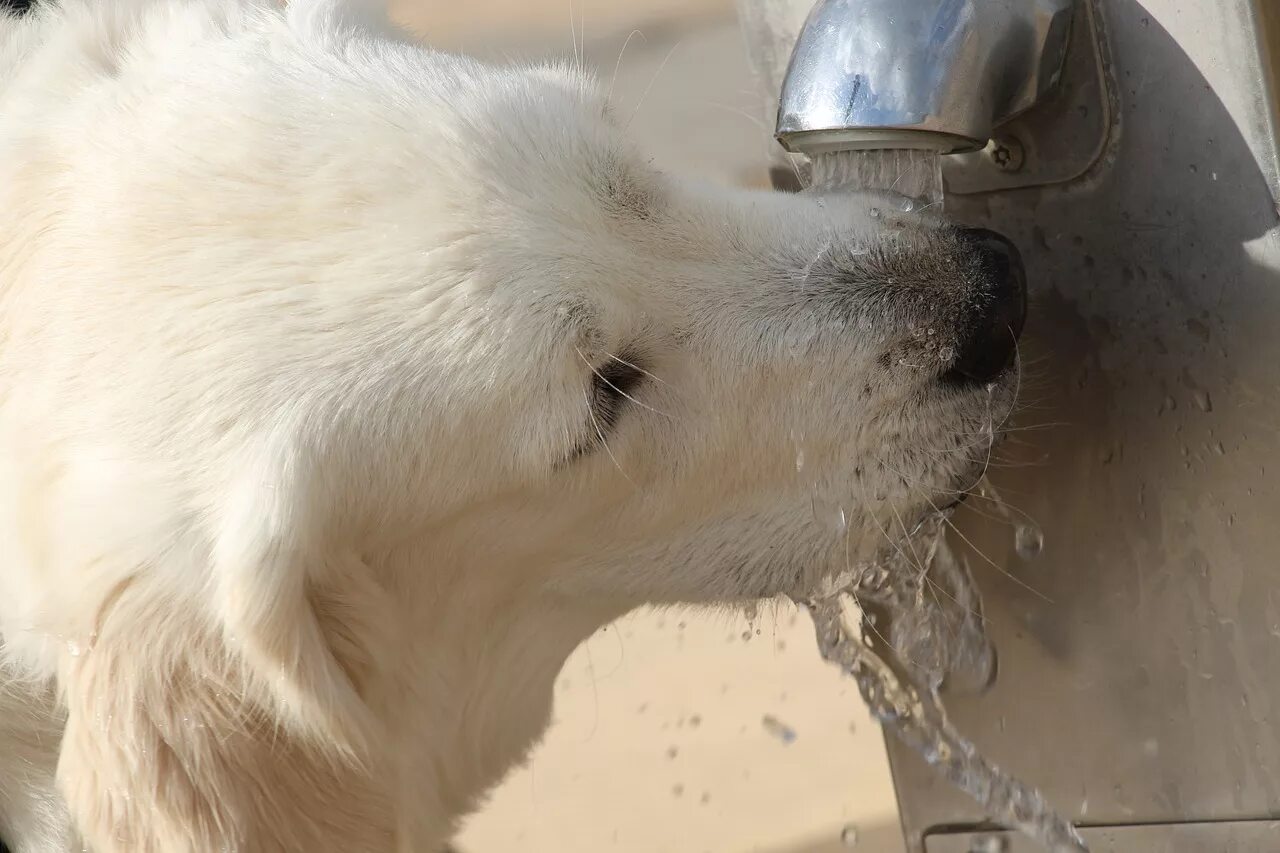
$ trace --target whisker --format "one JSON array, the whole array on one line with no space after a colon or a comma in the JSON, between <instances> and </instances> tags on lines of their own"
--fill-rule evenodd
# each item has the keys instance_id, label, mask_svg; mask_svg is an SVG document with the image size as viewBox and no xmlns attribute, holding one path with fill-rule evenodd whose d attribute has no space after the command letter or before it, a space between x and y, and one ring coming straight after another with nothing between
<instances>
[{"instance_id":1,"label":"whisker","mask_svg":"<svg viewBox=\"0 0 1280 853\"><path fill-rule=\"evenodd\" d=\"M709 101L708 106L745 118L761 130L773 135L773 128L767 128L765 123L757 116L753 115L742 109L731 105L717 102Z\"/></svg>"},{"instance_id":2,"label":"whisker","mask_svg":"<svg viewBox=\"0 0 1280 853\"><path fill-rule=\"evenodd\" d=\"M582 360L588 367L594 375L622 396L636 405L670 420L674 420L670 415L638 400L613 383L605 376L596 369L579 349L575 346L575 350Z\"/></svg>"},{"instance_id":3,"label":"whisker","mask_svg":"<svg viewBox=\"0 0 1280 853\"><path fill-rule=\"evenodd\" d=\"M664 58L655 72L648 85L642 94L624 128L624 130L628 130L653 87L671 57L677 49L684 43L681 41L673 45Z\"/></svg>"},{"instance_id":4,"label":"whisker","mask_svg":"<svg viewBox=\"0 0 1280 853\"><path fill-rule=\"evenodd\" d=\"M938 516L946 517L947 512L938 508L928 494L918 484L910 483L908 478L885 463L882 463L887 469L896 474L924 499ZM930 579L926 570L923 575L924 580L971 615L986 623L988 621L984 615L970 608L951 594ZM899 518L899 522L903 529L904 534L908 536L908 542L912 542L913 531L909 534L895 508L895 515ZM941 602L938 603L941 608Z\"/></svg>"},{"instance_id":5,"label":"whisker","mask_svg":"<svg viewBox=\"0 0 1280 853\"><path fill-rule=\"evenodd\" d=\"M1015 583L1049 603L1054 603L1052 599L1000 566L966 536L950 519L949 514L939 509L928 494L923 491L900 472L896 471L888 463L880 462L886 469L900 477L909 487L916 491L956 534L977 554L1000 573ZM1020 511L1025 520L1034 525L1035 521L1027 513ZM981 493L962 490L973 495L979 495L989 500L995 500ZM871 519L879 526L872 514ZM978 483L984 479L985 473L983 478L979 478ZM1009 506L1001 501L1002 506Z\"/></svg>"},{"instance_id":6,"label":"whisker","mask_svg":"<svg viewBox=\"0 0 1280 853\"><path fill-rule=\"evenodd\" d=\"M633 29L628 35L623 44L618 56L608 92L606 102L611 104L621 63L626 50L633 37L639 35L642 41L647 41L642 32L638 29Z\"/></svg>"},{"instance_id":7,"label":"whisker","mask_svg":"<svg viewBox=\"0 0 1280 853\"><path fill-rule=\"evenodd\" d=\"M598 437L602 447L617 469L628 482L634 487L637 487L635 483L622 467L613 453L609 445L605 435L597 419L585 389L584 388L583 395L584 399L590 419Z\"/></svg>"},{"instance_id":8,"label":"whisker","mask_svg":"<svg viewBox=\"0 0 1280 853\"><path fill-rule=\"evenodd\" d=\"M929 571L932 567L932 560L928 565L916 555L914 536L907 529L906 525L896 507L890 506L901 528L906 539L907 544L916 558L917 565L921 571L919 576L933 597L940 614L943 609L941 601L932 588L938 586L931 582L929 576ZM949 633L949 638L953 643L956 639L956 635L953 631Z\"/></svg>"},{"instance_id":9,"label":"whisker","mask_svg":"<svg viewBox=\"0 0 1280 853\"><path fill-rule=\"evenodd\" d=\"M920 669L920 667L887 639L878 629L873 621L867 617L872 615L870 610L863 604L856 591L851 588L848 592L863 614L863 624L867 626L883 644L898 656ZM896 544L876 519L864 497L863 505L864 511L875 525L888 544L896 548ZM845 538L846 560L846 571L852 572L849 550L850 532L846 529Z\"/></svg>"},{"instance_id":10,"label":"whisker","mask_svg":"<svg viewBox=\"0 0 1280 853\"><path fill-rule=\"evenodd\" d=\"M587 660L587 667L592 689L593 701L593 721L591 729L586 738L587 743L594 737L598 729L599 719L599 703L597 679L593 656L590 644L590 636L584 643Z\"/></svg>"},{"instance_id":11,"label":"whisker","mask_svg":"<svg viewBox=\"0 0 1280 853\"><path fill-rule=\"evenodd\" d=\"M636 365L605 350L605 355L612 360L631 368L654 380L659 383L672 387L668 382L645 369Z\"/></svg>"},{"instance_id":12,"label":"whisker","mask_svg":"<svg viewBox=\"0 0 1280 853\"><path fill-rule=\"evenodd\" d=\"M1006 524L1011 523L1007 515L1016 513L1023 520L1029 524L1038 527L1040 523L1026 511L1007 502L1001 497L985 494L980 490L971 493L971 497L987 501L1001 508L1005 513L1003 517L978 513L983 516ZM971 511L978 512L974 507Z\"/></svg>"},{"instance_id":13,"label":"whisker","mask_svg":"<svg viewBox=\"0 0 1280 853\"><path fill-rule=\"evenodd\" d=\"M1053 599L1011 573L1006 569L997 564L980 549L948 518L944 516L944 523L953 531L978 555L998 572L1019 586L1030 592L1047 603L1054 604Z\"/></svg>"},{"instance_id":14,"label":"whisker","mask_svg":"<svg viewBox=\"0 0 1280 853\"><path fill-rule=\"evenodd\" d=\"M1069 422L1044 422L1042 423L1025 425L1021 426L1007 426L1000 429L1001 435L1007 435L1024 432L1040 431L1071 426ZM958 431L953 434L966 436L986 434L982 431L972 432L968 431Z\"/></svg>"},{"instance_id":15,"label":"whisker","mask_svg":"<svg viewBox=\"0 0 1280 853\"><path fill-rule=\"evenodd\" d=\"M1023 367L1020 355L1020 345L1017 334L1016 335L1011 327L1006 327L1012 340L1014 350L1016 370L1016 381L1012 398L1016 401L1021 392L1023 376ZM1011 406L1002 419L1000 424L994 428L993 432L1001 432L1008 420L1013 414L1015 407Z\"/></svg>"}]
</instances>

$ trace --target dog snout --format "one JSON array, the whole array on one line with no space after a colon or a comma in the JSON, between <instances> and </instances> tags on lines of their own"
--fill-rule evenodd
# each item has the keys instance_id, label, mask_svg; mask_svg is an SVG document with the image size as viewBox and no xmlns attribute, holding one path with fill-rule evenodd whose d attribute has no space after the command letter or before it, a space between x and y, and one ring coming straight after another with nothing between
<instances>
[{"instance_id":1,"label":"dog snout","mask_svg":"<svg viewBox=\"0 0 1280 853\"><path fill-rule=\"evenodd\" d=\"M1019 251L1009 239L991 230L974 228L961 231L961 239L975 254L985 290L962 333L955 360L945 376L946 381L956 384L985 384L993 381L1011 366L1016 355L1017 343L1025 322L1027 298L1026 275Z\"/></svg>"}]
</instances>

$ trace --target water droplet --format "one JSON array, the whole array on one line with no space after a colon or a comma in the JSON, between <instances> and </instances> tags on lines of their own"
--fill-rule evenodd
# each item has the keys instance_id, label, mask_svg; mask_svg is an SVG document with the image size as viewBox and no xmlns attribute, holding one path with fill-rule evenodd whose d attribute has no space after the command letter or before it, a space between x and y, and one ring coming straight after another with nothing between
<instances>
[{"instance_id":1,"label":"water droplet","mask_svg":"<svg viewBox=\"0 0 1280 853\"><path fill-rule=\"evenodd\" d=\"M811 503L813 515L815 520L837 534L843 534L847 528L847 516L843 506L815 496Z\"/></svg>"},{"instance_id":2,"label":"water droplet","mask_svg":"<svg viewBox=\"0 0 1280 853\"><path fill-rule=\"evenodd\" d=\"M1044 540L1042 531L1038 526L1031 524L1018 524L1015 529L1015 548L1018 555L1025 560L1032 560L1039 556L1043 549Z\"/></svg>"},{"instance_id":3,"label":"water droplet","mask_svg":"<svg viewBox=\"0 0 1280 853\"><path fill-rule=\"evenodd\" d=\"M785 745L789 745L797 739L797 734L794 729L784 723L772 715L765 715L762 719L762 725L766 732L779 740Z\"/></svg>"},{"instance_id":4,"label":"water droplet","mask_svg":"<svg viewBox=\"0 0 1280 853\"><path fill-rule=\"evenodd\" d=\"M938 349L938 357L941 362L945 363L949 363L955 358L955 349L950 346L944 346Z\"/></svg>"},{"instance_id":5,"label":"water droplet","mask_svg":"<svg viewBox=\"0 0 1280 853\"><path fill-rule=\"evenodd\" d=\"M879 219L881 216L881 211L877 208L869 208L868 214L870 218L875 219Z\"/></svg>"},{"instance_id":6,"label":"water droplet","mask_svg":"<svg viewBox=\"0 0 1280 853\"><path fill-rule=\"evenodd\" d=\"M741 639L745 642L749 642L752 638L752 632L749 630L745 630L741 635Z\"/></svg>"},{"instance_id":7,"label":"water droplet","mask_svg":"<svg viewBox=\"0 0 1280 853\"><path fill-rule=\"evenodd\" d=\"M859 831L856 825L850 824L844 827L841 832L840 839L842 845L847 848L852 848L857 846L859 842Z\"/></svg>"}]
</instances>

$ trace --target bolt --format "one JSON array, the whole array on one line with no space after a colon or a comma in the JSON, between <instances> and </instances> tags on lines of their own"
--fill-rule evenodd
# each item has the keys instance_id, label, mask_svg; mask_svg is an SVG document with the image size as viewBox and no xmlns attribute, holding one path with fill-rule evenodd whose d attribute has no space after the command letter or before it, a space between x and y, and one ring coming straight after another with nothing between
<instances>
[{"instance_id":1,"label":"bolt","mask_svg":"<svg viewBox=\"0 0 1280 853\"><path fill-rule=\"evenodd\" d=\"M990 141L986 149L987 156L998 169L1005 172L1016 172L1021 170L1025 163L1025 150L1023 144L1017 139L1013 137L1000 137Z\"/></svg>"}]
</instances>

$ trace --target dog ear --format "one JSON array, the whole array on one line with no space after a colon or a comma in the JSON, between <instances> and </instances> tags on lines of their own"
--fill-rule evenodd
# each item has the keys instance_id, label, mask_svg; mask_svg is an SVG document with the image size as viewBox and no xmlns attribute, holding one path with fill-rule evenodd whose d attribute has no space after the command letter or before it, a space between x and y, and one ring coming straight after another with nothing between
<instances>
[{"instance_id":1,"label":"dog ear","mask_svg":"<svg viewBox=\"0 0 1280 853\"><path fill-rule=\"evenodd\" d=\"M203 853L220 850L271 851L391 850L395 848L394 775L375 754L351 763L322 743L295 735L281 723L273 696L262 694L259 676L245 668L226 643L221 626L203 613L198 601L185 601L166 591L158 571L125 583L102 609L92 642L63 657L58 678L68 714L59 753L57 779L78 834L95 853Z\"/></svg>"},{"instance_id":2,"label":"dog ear","mask_svg":"<svg viewBox=\"0 0 1280 853\"><path fill-rule=\"evenodd\" d=\"M394 848L393 774L387 770L382 733L364 698L388 658L385 628L392 623L388 597L356 553L327 548L319 508L328 503L315 474L325 466L279 441L248 457L210 527L213 546L205 555L211 583L202 586L186 552L174 555L177 566L149 566L134 573L102 605L91 642L65 652L58 677L69 716L59 758L58 779L75 823L92 849L101 853L176 853L217 850L385 850Z\"/></svg>"},{"instance_id":3,"label":"dog ear","mask_svg":"<svg viewBox=\"0 0 1280 853\"><path fill-rule=\"evenodd\" d=\"M392 623L390 603L369 569L356 554L345 552L330 541L325 508L329 501L316 472L325 471L325 462L291 446L276 445L247 467L225 506L213 554L214 606L226 643L277 704L275 718L295 735L340 751L351 761L367 754L376 726L360 693L393 649L382 631Z\"/></svg>"}]
</instances>

